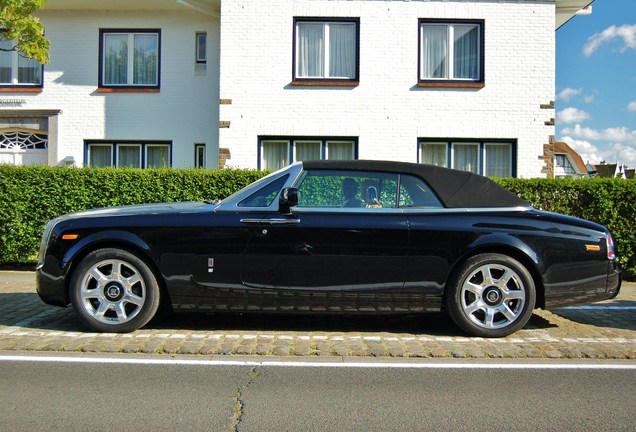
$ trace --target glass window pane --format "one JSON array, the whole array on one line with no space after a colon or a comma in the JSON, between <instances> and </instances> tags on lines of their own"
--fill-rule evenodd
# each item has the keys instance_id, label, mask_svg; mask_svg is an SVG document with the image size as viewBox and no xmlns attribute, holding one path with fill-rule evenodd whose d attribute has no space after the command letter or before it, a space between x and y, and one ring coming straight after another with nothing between
<instances>
[{"instance_id":1,"label":"glass window pane","mask_svg":"<svg viewBox=\"0 0 636 432\"><path fill-rule=\"evenodd\" d=\"M262 169L269 170L276 170L289 165L289 141L263 141L261 150L262 154Z\"/></svg>"},{"instance_id":2,"label":"glass window pane","mask_svg":"<svg viewBox=\"0 0 636 432\"><path fill-rule=\"evenodd\" d=\"M103 59L104 63L103 82L106 85L123 85L127 84L128 53L128 35L124 34L104 34L104 48Z\"/></svg>"},{"instance_id":3,"label":"glass window pane","mask_svg":"<svg viewBox=\"0 0 636 432\"><path fill-rule=\"evenodd\" d=\"M295 144L295 161L316 160L321 160L321 142L304 142L296 141Z\"/></svg>"},{"instance_id":4,"label":"glass window pane","mask_svg":"<svg viewBox=\"0 0 636 432\"><path fill-rule=\"evenodd\" d=\"M479 144L459 144L455 143L453 146L453 168L459 170L471 172L479 174Z\"/></svg>"},{"instance_id":5,"label":"glass window pane","mask_svg":"<svg viewBox=\"0 0 636 432\"><path fill-rule=\"evenodd\" d=\"M205 62L207 57L206 49L207 41L207 34L205 33L197 33L196 60L199 62Z\"/></svg>"},{"instance_id":6,"label":"glass window pane","mask_svg":"<svg viewBox=\"0 0 636 432\"><path fill-rule=\"evenodd\" d=\"M117 167L141 167L141 159L140 155L141 147L140 145L117 145Z\"/></svg>"},{"instance_id":7,"label":"glass window pane","mask_svg":"<svg viewBox=\"0 0 636 432\"><path fill-rule=\"evenodd\" d=\"M157 168L170 167L170 162L169 145L146 145L146 167L151 168Z\"/></svg>"},{"instance_id":8,"label":"glass window pane","mask_svg":"<svg viewBox=\"0 0 636 432\"><path fill-rule=\"evenodd\" d=\"M399 203L400 207L440 208L444 207L443 206L435 194L430 188L427 183L420 179L409 175L402 175L400 179L400 196Z\"/></svg>"},{"instance_id":9,"label":"glass window pane","mask_svg":"<svg viewBox=\"0 0 636 432\"><path fill-rule=\"evenodd\" d=\"M475 25L454 25L454 78L460 78L479 79L479 28Z\"/></svg>"},{"instance_id":10,"label":"glass window pane","mask_svg":"<svg viewBox=\"0 0 636 432\"><path fill-rule=\"evenodd\" d=\"M156 34L134 34L134 63L133 84L138 85L156 85L158 73L158 38Z\"/></svg>"},{"instance_id":11,"label":"glass window pane","mask_svg":"<svg viewBox=\"0 0 636 432\"><path fill-rule=\"evenodd\" d=\"M18 55L18 83L23 84L41 84L41 77L42 65L36 60L32 59L28 59Z\"/></svg>"},{"instance_id":12,"label":"glass window pane","mask_svg":"<svg viewBox=\"0 0 636 432\"><path fill-rule=\"evenodd\" d=\"M421 150L420 159L421 163L443 167L447 167L447 143L422 143L420 150Z\"/></svg>"},{"instance_id":13,"label":"glass window pane","mask_svg":"<svg viewBox=\"0 0 636 432\"><path fill-rule=\"evenodd\" d=\"M10 51L0 51L0 84L12 84L12 67L13 57L14 53ZM0 49L11 50L14 44L10 41L4 40L0 42Z\"/></svg>"},{"instance_id":14,"label":"glass window pane","mask_svg":"<svg viewBox=\"0 0 636 432\"><path fill-rule=\"evenodd\" d=\"M305 78L310 77L324 77L324 25L320 23L299 23L297 27L298 32L297 49L297 76Z\"/></svg>"},{"instance_id":15,"label":"glass window pane","mask_svg":"<svg viewBox=\"0 0 636 432\"><path fill-rule=\"evenodd\" d=\"M332 141L327 142L327 159L332 160L353 160L355 156L354 153L354 143L349 141L338 142Z\"/></svg>"},{"instance_id":16,"label":"glass window pane","mask_svg":"<svg viewBox=\"0 0 636 432\"><path fill-rule=\"evenodd\" d=\"M112 145L89 145L88 150L88 164L93 167L112 167Z\"/></svg>"},{"instance_id":17,"label":"glass window pane","mask_svg":"<svg viewBox=\"0 0 636 432\"><path fill-rule=\"evenodd\" d=\"M340 78L355 78L356 53L356 28L355 24L349 23L331 23L329 26L329 77Z\"/></svg>"},{"instance_id":18,"label":"glass window pane","mask_svg":"<svg viewBox=\"0 0 636 432\"><path fill-rule=\"evenodd\" d=\"M486 160L486 171L485 175L491 177L510 177L512 174L511 160L512 162L511 151L511 144L486 144L485 148L486 152L485 156Z\"/></svg>"},{"instance_id":19,"label":"glass window pane","mask_svg":"<svg viewBox=\"0 0 636 432\"><path fill-rule=\"evenodd\" d=\"M448 63L447 59L448 53L448 26L444 25L434 25L426 24L422 26L422 78L448 78Z\"/></svg>"}]
</instances>

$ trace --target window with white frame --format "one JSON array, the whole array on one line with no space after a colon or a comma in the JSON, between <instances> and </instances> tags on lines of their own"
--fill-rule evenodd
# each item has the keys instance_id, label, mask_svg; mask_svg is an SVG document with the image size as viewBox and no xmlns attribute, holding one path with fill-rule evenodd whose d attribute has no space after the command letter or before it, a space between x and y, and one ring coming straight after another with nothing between
<instances>
[{"instance_id":1,"label":"window with white frame","mask_svg":"<svg viewBox=\"0 0 636 432\"><path fill-rule=\"evenodd\" d=\"M0 86L17 86L42 87L42 76L43 66L37 60L25 58L23 54L13 50L15 43L10 40L0 40Z\"/></svg>"},{"instance_id":2,"label":"window with white frame","mask_svg":"<svg viewBox=\"0 0 636 432\"><path fill-rule=\"evenodd\" d=\"M328 80L357 81L359 68L359 34L358 30L359 24L359 19L337 19L297 18L294 21L294 80Z\"/></svg>"},{"instance_id":3,"label":"window with white frame","mask_svg":"<svg viewBox=\"0 0 636 432\"><path fill-rule=\"evenodd\" d=\"M100 30L100 87L124 87L159 88L160 46L160 30L137 30L133 31L119 30Z\"/></svg>"},{"instance_id":4,"label":"window with white frame","mask_svg":"<svg viewBox=\"0 0 636 432\"><path fill-rule=\"evenodd\" d=\"M196 32L196 63L206 63L207 59L207 32Z\"/></svg>"},{"instance_id":5,"label":"window with white frame","mask_svg":"<svg viewBox=\"0 0 636 432\"><path fill-rule=\"evenodd\" d=\"M428 20L420 19L419 47L419 82L446 82L450 81L483 83L484 79L483 72L484 68L483 53L483 32L484 22L463 20L454 21L442 20Z\"/></svg>"},{"instance_id":6,"label":"window with white frame","mask_svg":"<svg viewBox=\"0 0 636 432\"><path fill-rule=\"evenodd\" d=\"M330 160L352 160L357 158L357 139L353 138L297 138L261 137L259 140L259 169L274 170L281 168L297 161L329 159Z\"/></svg>"},{"instance_id":7,"label":"window with white frame","mask_svg":"<svg viewBox=\"0 0 636 432\"><path fill-rule=\"evenodd\" d=\"M85 143L85 153L84 164L93 167L123 167L146 168L159 168L171 166L171 151L172 143L168 141L152 142L106 141L102 140L87 140Z\"/></svg>"},{"instance_id":8,"label":"window with white frame","mask_svg":"<svg viewBox=\"0 0 636 432\"><path fill-rule=\"evenodd\" d=\"M205 168L206 166L206 145L203 143L196 143L195 146L195 156L194 167L197 168Z\"/></svg>"},{"instance_id":9,"label":"window with white frame","mask_svg":"<svg viewBox=\"0 0 636 432\"><path fill-rule=\"evenodd\" d=\"M504 140L440 139L419 139L419 162L422 163L466 171L490 177L516 177L516 167L514 157L516 149L516 140Z\"/></svg>"}]
</instances>

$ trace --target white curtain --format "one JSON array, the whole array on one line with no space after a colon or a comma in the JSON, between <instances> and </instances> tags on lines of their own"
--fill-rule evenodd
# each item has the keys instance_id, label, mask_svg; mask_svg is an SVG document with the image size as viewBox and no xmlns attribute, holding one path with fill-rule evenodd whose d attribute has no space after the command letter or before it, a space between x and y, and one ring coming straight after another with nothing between
<instances>
[{"instance_id":1,"label":"white curtain","mask_svg":"<svg viewBox=\"0 0 636 432\"><path fill-rule=\"evenodd\" d=\"M321 142L295 142L295 148L296 154L295 161L316 160L321 160Z\"/></svg>"},{"instance_id":2,"label":"white curtain","mask_svg":"<svg viewBox=\"0 0 636 432\"><path fill-rule=\"evenodd\" d=\"M289 141L263 141L261 150L263 163L261 168L267 170L276 170L284 167L289 164Z\"/></svg>"},{"instance_id":3,"label":"white curtain","mask_svg":"<svg viewBox=\"0 0 636 432\"><path fill-rule=\"evenodd\" d=\"M298 46L297 73L298 77L324 77L324 66L323 62L324 56L324 26L320 23L298 23Z\"/></svg>"},{"instance_id":4,"label":"white curtain","mask_svg":"<svg viewBox=\"0 0 636 432\"><path fill-rule=\"evenodd\" d=\"M13 52L0 51L0 84L12 84L12 70ZM0 42L0 48L5 49L11 49L13 46L13 42L4 40Z\"/></svg>"},{"instance_id":5,"label":"white curtain","mask_svg":"<svg viewBox=\"0 0 636 432\"><path fill-rule=\"evenodd\" d=\"M486 171L485 175L491 177L509 177L512 175L511 164L511 146L508 144L486 144Z\"/></svg>"},{"instance_id":6,"label":"white curtain","mask_svg":"<svg viewBox=\"0 0 636 432\"><path fill-rule=\"evenodd\" d=\"M329 76L341 78L355 78L356 52L356 29L355 24L347 23L331 23L329 26L329 37L330 41L329 52Z\"/></svg>"},{"instance_id":7,"label":"white curtain","mask_svg":"<svg viewBox=\"0 0 636 432\"><path fill-rule=\"evenodd\" d=\"M89 165L93 167L112 167L112 147L109 145L89 145Z\"/></svg>"},{"instance_id":8,"label":"white curtain","mask_svg":"<svg viewBox=\"0 0 636 432\"><path fill-rule=\"evenodd\" d=\"M479 79L479 30L477 25L454 25L454 78L460 78Z\"/></svg>"},{"instance_id":9,"label":"white curtain","mask_svg":"<svg viewBox=\"0 0 636 432\"><path fill-rule=\"evenodd\" d=\"M433 165L443 167L447 167L447 147L446 143L423 143L421 146L421 153L420 157L421 163Z\"/></svg>"},{"instance_id":10,"label":"white curtain","mask_svg":"<svg viewBox=\"0 0 636 432\"><path fill-rule=\"evenodd\" d=\"M117 167L140 167L141 165L140 151L141 147L140 145L117 145Z\"/></svg>"},{"instance_id":11,"label":"white curtain","mask_svg":"<svg viewBox=\"0 0 636 432\"><path fill-rule=\"evenodd\" d=\"M138 85L152 85L157 84L158 60L158 38L156 34L134 34L134 57L133 84Z\"/></svg>"},{"instance_id":12,"label":"white curtain","mask_svg":"<svg viewBox=\"0 0 636 432\"><path fill-rule=\"evenodd\" d=\"M354 147L352 142L327 142L327 159L332 160L350 160L354 159Z\"/></svg>"},{"instance_id":13,"label":"white curtain","mask_svg":"<svg viewBox=\"0 0 636 432\"><path fill-rule=\"evenodd\" d=\"M103 84L110 85L127 84L128 46L128 34L106 34L104 37L104 51Z\"/></svg>"},{"instance_id":14,"label":"white curtain","mask_svg":"<svg viewBox=\"0 0 636 432\"><path fill-rule=\"evenodd\" d=\"M479 144L459 144L455 143L453 146L454 159L454 163L452 168L479 174Z\"/></svg>"},{"instance_id":15,"label":"white curtain","mask_svg":"<svg viewBox=\"0 0 636 432\"><path fill-rule=\"evenodd\" d=\"M161 168L170 166L169 153L169 146L165 145L146 145L146 168Z\"/></svg>"},{"instance_id":16,"label":"white curtain","mask_svg":"<svg viewBox=\"0 0 636 432\"><path fill-rule=\"evenodd\" d=\"M32 59L28 59L20 55L18 57L18 83L23 84L41 84L41 75L42 67L40 63L36 60Z\"/></svg>"},{"instance_id":17,"label":"white curtain","mask_svg":"<svg viewBox=\"0 0 636 432\"><path fill-rule=\"evenodd\" d=\"M421 70L422 78L448 78L448 26L444 25L422 25L422 66Z\"/></svg>"}]
</instances>

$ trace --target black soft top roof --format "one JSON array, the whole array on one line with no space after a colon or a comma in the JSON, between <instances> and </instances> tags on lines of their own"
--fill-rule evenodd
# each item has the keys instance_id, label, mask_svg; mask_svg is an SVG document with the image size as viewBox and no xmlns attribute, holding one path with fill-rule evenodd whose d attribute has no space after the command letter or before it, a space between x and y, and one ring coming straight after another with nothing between
<instances>
[{"instance_id":1,"label":"black soft top roof","mask_svg":"<svg viewBox=\"0 0 636 432\"><path fill-rule=\"evenodd\" d=\"M321 160L319 161L306 161L302 162L304 169L308 170L323 169L369 171L374 171L409 174L419 177L429 185L447 208L473 208L530 206L527 202L516 195L487 178L476 174L457 170L428 165L402 162L359 160L335 161Z\"/></svg>"}]
</instances>

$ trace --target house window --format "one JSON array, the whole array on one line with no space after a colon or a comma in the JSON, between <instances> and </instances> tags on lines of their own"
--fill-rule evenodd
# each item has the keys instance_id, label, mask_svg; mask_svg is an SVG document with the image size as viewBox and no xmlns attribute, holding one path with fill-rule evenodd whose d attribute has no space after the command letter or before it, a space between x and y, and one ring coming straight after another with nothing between
<instances>
[{"instance_id":1,"label":"house window","mask_svg":"<svg viewBox=\"0 0 636 432\"><path fill-rule=\"evenodd\" d=\"M319 160L323 159L336 160L351 160L357 158L357 139L353 138L291 138L261 137L259 140L259 169L274 170L281 168L288 165L293 162L307 160Z\"/></svg>"},{"instance_id":2,"label":"house window","mask_svg":"<svg viewBox=\"0 0 636 432\"><path fill-rule=\"evenodd\" d=\"M293 77L294 81L300 80L321 81L340 81L347 82L358 81L359 59L359 19L318 19L296 18L294 22L294 72Z\"/></svg>"},{"instance_id":3,"label":"house window","mask_svg":"<svg viewBox=\"0 0 636 432\"><path fill-rule=\"evenodd\" d=\"M512 177L516 176L515 158L516 140L501 140L497 139L489 140L454 139L419 139L419 162L421 163L467 171L490 177Z\"/></svg>"},{"instance_id":4,"label":"house window","mask_svg":"<svg viewBox=\"0 0 636 432\"><path fill-rule=\"evenodd\" d=\"M145 168L159 168L171 166L171 153L172 143L168 141L154 142L129 142L94 140L85 141L85 165L93 167L122 167Z\"/></svg>"},{"instance_id":5,"label":"house window","mask_svg":"<svg viewBox=\"0 0 636 432\"><path fill-rule=\"evenodd\" d=\"M207 33L203 32L196 32L196 63L206 63L207 59Z\"/></svg>"},{"instance_id":6,"label":"house window","mask_svg":"<svg viewBox=\"0 0 636 432\"><path fill-rule=\"evenodd\" d=\"M106 87L159 88L160 42L160 30L121 31L117 30L100 30L100 87Z\"/></svg>"},{"instance_id":7,"label":"house window","mask_svg":"<svg viewBox=\"0 0 636 432\"><path fill-rule=\"evenodd\" d=\"M16 51L12 51L14 44L12 40L0 40L0 86L17 86L42 87L42 76L43 66L37 60L24 58L24 56Z\"/></svg>"},{"instance_id":8,"label":"house window","mask_svg":"<svg viewBox=\"0 0 636 432\"><path fill-rule=\"evenodd\" d=\"M432 20L420 20L419 61L419 79L420 83L438 84L461 83L484 83L484 64L483 57L484 47L483 29L484 21L460 21Z\"/></svg>"},{"instance_id":9,"label":"house window","mask_svg":"<svg viewBox=\"0 0 636 432\"><path fill-rule=\"evenodd\" d=\"M195 156L194 167L197 168L205 168L206 166L206 145L203 143L198 143L196 144L195 145Z\"/></svg>"},{"instance_id":10,"label":"house window","mask_svg":"<svg viewBox=\"0 0 636 432\"><path fill-rule=\"evenodd\" d=\"M575 176L578 174L570 162L568 158L565 154L555 154L555 166L554 173L555 177L571 176Z\"/></svg>"}]
</instances>

